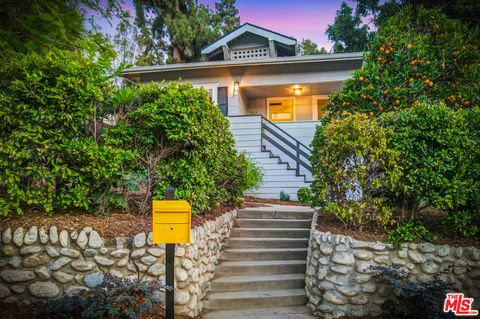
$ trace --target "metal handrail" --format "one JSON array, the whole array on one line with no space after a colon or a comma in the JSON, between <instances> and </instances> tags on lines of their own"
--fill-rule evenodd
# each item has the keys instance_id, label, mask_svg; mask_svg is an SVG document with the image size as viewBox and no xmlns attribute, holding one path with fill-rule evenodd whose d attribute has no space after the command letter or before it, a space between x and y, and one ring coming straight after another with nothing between
<instances>
[{"instance_id":1,"label":"metal handrail","mask_svg":"<svg viewBox=\"0 0 480 319\"><path fill-rule=\"evenodd\" d=\"M286 155L292 159L296 164L296 171L297 175L300 175L300 166L304 167L308 172L311 172L311 166L302 160L300 156L302 156L308 159L311 149L302 143L285 131L267 119L261 116L261 136L262 146L265 146L262 141L266 141L268 142L280 150ZM293 141L288 140L277 131L279 131L284 134L288 137ZM287 149L279 143L279 141L286 145ZM304 147L308 152L303 151L300 147ZM268 136L267 133L270 133L273 137Z\"/></svg>"}]
</instances>

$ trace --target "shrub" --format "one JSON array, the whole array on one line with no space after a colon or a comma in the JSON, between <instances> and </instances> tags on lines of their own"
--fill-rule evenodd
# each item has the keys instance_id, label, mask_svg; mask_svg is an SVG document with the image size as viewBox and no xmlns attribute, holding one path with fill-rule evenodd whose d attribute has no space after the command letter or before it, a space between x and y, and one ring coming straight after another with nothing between
<instances>
[{"instance_id":1,"label":"shrub","mask_svg":"<svg viewBox=\"0 0 480 319\"><path fill-rule=\"evenodd\" d=\"M415 213L423 208L432 206L438 209L450 211L455 210L464 210L472 212L478 209L480 194L480 137L478 130L480 119L480 110L452 110L443 104L437 105L422 104L417 107L387 114L382 119L383 125L393 131L388 140L389 147L394 149L401 153L400 162L403 171L400 183L401 187L391 197L402 210L402 217L409 213L411 218L415 218Z\"/></svg>"},{"instance_id":2,"label":"shrub","mask_svg":"<svg viewBox=\"0 0 480 319\"><path fill-rule=\"evenodd\" d=\"M280 195L279 197L281 201L289 201L290 199L290 195L284 191L282 191L281 190Z\"/></svg>"},{"instance_id":3,"label":"shrub","mask_svg":"<svg viewBox=\"0 0 480 319\"><path fill-rule=\"evenodd\" d=\"M382 225L386 225L391 222L391 212L385 204L382 196L385 191L394 189L399 178L400 170L397 161L399 154L387 147L387 137L390 132L382 127L374 120L370 119L364 114L349 114L342 120L334 121L324 126L318 126L312 145L313 149L311 158L313 179L312 187L315 199L323 203L325 210L334 214L348 227L357 227L370 222L377 222Z\"/></svg>"},{"instance_id":4,"label":"shrub","mask_svg":"<svg viewBox=\"0 0 480 319\"><path fill-rule=\"evenodd\" d=\"M478 213L475 213L463 211L460 211L450 214L445 221L445 224L450 232L457 236L470 237L475 236L480 233L480 229L478 224L480 220ZM477 214L477 216L474 215Z\"/></svg>"},{"instance_id":5,"label":"shrub","mask_svg":"<svg viewBox=\"0 0 480 319\"><path fill-rule=\"evenodd\" d=\"M155 304L159 304L163 302L163 298L160 293L166 288L160 280L150 282L146 281L134 280L106 275L102 284L89 290L83 290L74 295L67 295L59 299L50 301L38 317L43 318L132 318L136 318L140 315L149 312Z\"/></svg>"},{"instance_id":6,"label":"shrub","mask_svg":"<svg viewBox=\"0 0 480 319\"><path fill-rule=\"evenodd\" d=\"M298 189L297 194L298 201L303 204L308 205L312 205L313 201L312 202L313 195L312 191L310 187L302 187Z\"/></svg>"},{"instance_id":7,"label":"shrub","mask_svg":"<svg viewBox=\"0 0 480 319\"><path fill-rule=\"evenodd\" d=\"M146 171L146 192L138 207L144 212L149 210L150 196L156 199L164 199L166 187L175 187L175 197L188 200L192 191L193 197L194 213L200 213L223 201L234 202L250 186L247 176L248 162L244 155L239 155L234 149L234 140L229 128L229 122L212 102L204 89L197 89L190 84L174 83L164 86L158 83L144 84L122 90L116 95L114 102L119 119L114 127L108 129L104 137L106 144L121 148L134 150L137 160L129 169L135 171L142 170Z\"/></svg>"},{"instance_id":8,"label":"shrub","mask_svg":"<svg viewBox=\"0 0 480 319\"><path fill-rule=\"evenodd\" d=\"M416 219L406 219L401 222L401 224L394 229L388 233L387 237L388 241L396 246L403 242L411 242L417 239L420 239L429 242L435 240L435 236L427 229L425 227L420 220Z\"/></svg>"},{"instance_id":9,"label":"shrub","mask_svg":"<svg viewBox=\"0 0 480 319\"><path fill-rule=\"evenodd\" d=\"M443 304L447 293L453 289L450 285L440 279L441 273L433 274L433 280L429 282L415 281L411 279L412 274L400 268L396 265L389 265L387 266L376 266L371 268L379 271L377 278L386 282L387 288L395 294L395 299L388 299L381 307L394 318L412 318L425 319L454 318L453 313L443 313Z\"/></svg>"},{"instance_id":10,"label":"shrub","mask_svg":"<svg viewBox=\"0 0 480 319\"><path fill-rule=\"evenodd\" d=\"M78 53L62 51L53 51L43 54L13 55L0 66L0 167L0 215L4 216L14 212L22 214L24 208L33 208L48 212L57 209L82 208L90 211L101 212L107 208L112 195L111 188L120 177L121 166L131 156L131 152L99 144L96 138L102 127L100 118L104 112L101 106L112 89L103 66L89 59L80 57Z\"/></svg>"},{"instance_id":11,"label":"shrub","mask_svg":"<svg viewBox=\"0 0 480 319\"><path fill-rule=\"evenodd\" d=\"M369 50L365 54L362 68L354 72L352 77L346 81L339 93L333 93L326 108L330 111L330 116L341 117L343 112L361 112L375 116L385 112L408 108L423 101L444 102L447 106L455 109L472 107L480 105L480 83L478 79L480 72L480 51L478 46L479 30L456 20L448 19L440 9L426 9L420 6L408 6L381 25L376 37L369 45Z\"/></svg>"}]
</instances>

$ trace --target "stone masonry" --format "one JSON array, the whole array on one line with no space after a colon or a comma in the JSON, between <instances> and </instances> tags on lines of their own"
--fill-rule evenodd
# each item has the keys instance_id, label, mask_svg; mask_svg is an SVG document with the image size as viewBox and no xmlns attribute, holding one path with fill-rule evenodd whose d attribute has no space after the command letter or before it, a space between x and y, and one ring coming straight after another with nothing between
<instances>
[{"instance_id":1,"label":"stone masonry","mask_svg":"<svg viewBox=\"0 0 480 319\"><path fill-rule=\"evenodd\" d=\"M373 277L376 271L370 269L371 265L383 265L396 264L411 272L416 280L423 281L431 281L433 274L452 266L454 270L442 278L454 286L456 290L476 299L475 307L479 309L480 285L480 249L472 247L462 247L438 246L428 243L416 243L403 244L397 249L391 245L380 242L371 242L359 241L347 236L333 234L316 230L316 214L315 214L310 235L306 273L306 288L308 299L308 307L317 317L334 318L344 316L353 316L376 315L381 313L381 305L387 298L392 297L392 292L386 289L385 285Z\"/></svg>"},{"instance_id":2,"label":"stone masonry","mask_svg":"<svg viewBox=\"0 0 480 319\"><path fill-rule=\"evenodd\" d=\"M0 302L26 302L57 298L67 294L97 286L101 284L106 273L116 276L147 280L164 279L164 266L165 252L164 245L151 245L152 233L140 233L131 238L119 237L107 241L89 226L80 231L67 232L53 226L48 229L33 226L28 229L5 229L1 235L0 248L5 257L0 258ZM202 311L203 305L202 301L210 287L210 282L213 277L216 265L226 238L228 238L237 213L236 209L191 230L192 244L177 245L175 255L175 304L177 313L193 317Z\"/></svg>"}]
</instances>

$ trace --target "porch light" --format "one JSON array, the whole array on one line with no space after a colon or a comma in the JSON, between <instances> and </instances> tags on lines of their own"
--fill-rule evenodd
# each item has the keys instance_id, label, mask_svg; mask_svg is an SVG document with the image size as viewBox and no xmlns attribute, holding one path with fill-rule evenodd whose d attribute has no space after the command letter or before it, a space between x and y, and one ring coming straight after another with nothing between
<instances>
[{"instance_id":1,"label":"porch light","mask_svg":"<svg viewBox=\"0 0 480 319\"><path fill-rule=\"evenodd\" d=\"M303 88L297 86L293 88L293 93L296 95L300 95L302 93L303 89Z\"/></svg>"},{"instance_id":2,"label":"porch light","mask_svg":"<svg viewBox=\"0 0 480 319\"><path fill-rule=\"evenodd\" d=\"M233 95L237 95L239 90L239 82L237 81L234 82L233 91Z\"/></svg>"}]
</instances>

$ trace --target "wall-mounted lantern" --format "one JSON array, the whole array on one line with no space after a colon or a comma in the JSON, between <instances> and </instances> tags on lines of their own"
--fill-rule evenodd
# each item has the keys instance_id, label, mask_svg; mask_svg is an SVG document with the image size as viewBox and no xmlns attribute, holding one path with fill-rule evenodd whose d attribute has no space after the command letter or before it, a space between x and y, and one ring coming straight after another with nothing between
<instances>
[{"instance_id":1,"label":"wall-mounted lantern","mask_svg":"<svg viewBox=\"0 0 480 319\"><path fill-rule=\"evenodd\" d=\"M237 95L239 91L239 81L235 81L233 87L233 95Z\"/></svg>"},{"instance_id":2,"label":"wall-mounted lantern","mask_svg":"<svg viewBox=\"0 0 480 319\"><path fill-rule=\"evenodd\" d=\"M302 87L298 86L294 86L292 91L294 91L292 92L296 95L300 95L302 93L303 89Z\"/></svg>"}]
</instances>

